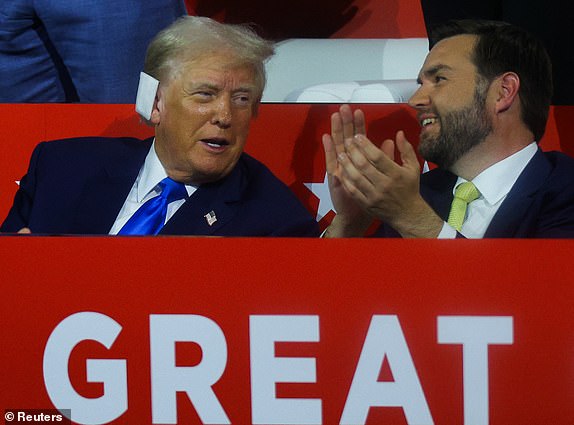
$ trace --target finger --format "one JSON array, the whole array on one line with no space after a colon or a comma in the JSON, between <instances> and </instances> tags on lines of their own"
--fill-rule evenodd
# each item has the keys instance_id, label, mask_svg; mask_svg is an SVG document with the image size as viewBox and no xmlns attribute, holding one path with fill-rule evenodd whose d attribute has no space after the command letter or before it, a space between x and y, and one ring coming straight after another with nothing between
<instances>
[{"instance_id":1,"label":"finger","mask_svg":"<svg viewBox=\"0 0 574 425\"><path fill-rule=\"evenodd\" d=\"M381 145L381 151L388 157L394 161L395 157L395 142L391 139L385 139Z\"/></svg>"},{"instance_id":2,"label":"finger","mask_svg":"<svg viewBox=\"0 0 574 425\"><path fill-rule=\"evenodd\" d=\"M375 167L365 150L369 150L364 148L363 149L363 144L373 146L368 139L361 135L357 135L346 144L346 150L347 156L354 167L363 174L366 174L369 170L369 169ZM370 155L376 156L376 153L370 152ZM359 142L359 137L361 139ZM377 148L374 149L378 150Z\"/></svg>"},{"instance_id":3,"label":"finger","mask_svg":"<svg viewBox=\"0 0 574 425\"><path fill-rule=\"evenodd\" d=\"M375 170L386 175L390 175L397 170L398 164L395 163L394 158L394 142L388 138L383 144L385 147L385 151L379 148L375 145L367 138L361 135L357 135L353 140L353 144L372 165ZM357 155L352 155L351 158L354 160L361 157ZM352 152L351 148L347 146L347 152ZM376 181L369 177L374 184ZM390 156L385 152L389 150ZM366 167L364 171L368 171Z\"/></svg>"},{"instance_id":4,"label":"finger","mask_svg":"<svg viewBox=\"0 0 574 425\"><path fill-rule=\"evenodd\" d=\"M343 128L342 123L341 116L339 112L336 112L331 115L331 136L333 139L334 143L339 143L343 141Z\"/></svg>"},{"instance_id":5,"label":"finger","mask_svg":"<svg viewBox=\"0 0 574 425\"><path fill-rule=\"evenodd\" d=\"M336 112L331 115L331 139L335 149L337 153L344 152L345 149L344 142L343 121L340 112Z\"/></svg>"},{"instance_id":6,"label":"finger","mask_svg":"<svg viewBox=\"0 0 574 425\"><path fill-rule=\"evenodd\" d=\"M323 134L322 141L323 145L325 154L326 168L327 174L332 175L336 173L337 167L337 153L332 137L327 134Z\"/></svg>"},{"instance_id":7,"label":"finger","mask_svg":"<svg viewBox=\"0 0 574 425\"><path fill-rule=\"evenodd\" d=\"M358 109L354 111L354 127L355 134L359 134L366 135L366 123L365 116L363 111L359 109Z\"/></svg>"},{"instance_id":8,"label":"finger","mask_svg":"<svg viewBox=\"0 0 574 425\"><path fill-rule=\"evenodd\" d=\"M379 188L386 187L389 181L389 177L378 169L374 164L370 162L361 150L357 146L352 146L346 153L338 156L339 162L339 175L341 180L346 182L346 186L352 186L363 195L365 199L377 194ZM393 165L397 165L391 160L387 158Z\"/></svg>"},{"instance_id":9,"label":"finger","mask_svg":"<svg viewBox=\"0 0 574 425\"><path fill-rule=\"evenodd\" d=\"M371 186L371 184L361 173L355 166L346 152L338 155L337 159L338 161L340 173L339 174L339 180L349 194L357 201L364 205L366 200L366 199L360 187Z\"/></svg>"},{"instance_id":10,"label":"finger","mask_svg":"<svg viewBox=\"0 0 574 425\"><path fill-rule=\"evenodd\" d=\"M343 130L343 136L344 140L352 138L355 134L355 126L353 113L349 105L345 104L340 107L339 113L340 112Z\"/></svg>"},{"instance_id":11,"label":"finger","mask_svg":"<svg viewBox=\"0 0 574 425\"><path fill-rule=\"evenodd\" d=\"M412 145L408 141L403 131L397 132L397 148L399 152L403 166L420 172L420 164L418 158L414 149Z\"/></svg>"},{"instance_id":12,"label":"finger","mask_svg":"<svg viewBox=\"0 0 574 425\"><path fill-rule=\"evenodd\" d=\"M363 210L367 211L368 205L368 200L364 193L358 188L349 180L342 180L342 184L346 192L350 194L353 199Z\"/></svg>"}]
</instances>

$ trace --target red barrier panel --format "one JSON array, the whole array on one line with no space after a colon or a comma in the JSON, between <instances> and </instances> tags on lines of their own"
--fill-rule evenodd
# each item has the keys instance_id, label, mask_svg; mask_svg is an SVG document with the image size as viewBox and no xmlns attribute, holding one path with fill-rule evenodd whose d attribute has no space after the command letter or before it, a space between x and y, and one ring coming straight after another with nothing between
<instances>
[{"instance_id":1,"label":"red barrier panel","mask_svg":"<svg viewBox=\"0 0 574 425\"><path fill-rule=\"evenodd\" d=\"M149 424L154 423L376 424L571 425L574 421L574 269L571 259L574 241L428 241L170 238L79 238L0 237L1 276L3 292L1 300L0 409L71 409L75 423Z\"/></svg>"}]
</instances>

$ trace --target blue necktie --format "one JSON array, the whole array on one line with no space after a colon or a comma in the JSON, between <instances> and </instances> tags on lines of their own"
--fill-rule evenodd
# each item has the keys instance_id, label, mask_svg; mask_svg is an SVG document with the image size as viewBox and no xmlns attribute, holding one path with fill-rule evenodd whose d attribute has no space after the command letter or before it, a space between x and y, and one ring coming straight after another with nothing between
<instances>
[{"instance_id":1,"label":"blue necktie","mask_svg":"<svg viewBox=\"0 0 574 425\"><path fill-rule=\"evenodd\" d=\"M174 201L188 197L184 184L175 181L167 177L160 182L161 193L157 196L148 200L139 208L119 231L117 235L157 235L164 225L166 217L168 204Z\"/></svg>"}]
</instances>

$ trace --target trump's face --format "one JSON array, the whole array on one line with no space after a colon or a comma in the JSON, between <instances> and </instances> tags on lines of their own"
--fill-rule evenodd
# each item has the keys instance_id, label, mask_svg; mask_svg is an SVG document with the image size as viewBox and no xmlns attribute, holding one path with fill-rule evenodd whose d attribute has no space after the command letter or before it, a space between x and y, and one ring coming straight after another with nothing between
<instances>
[{"instance_id":1,"label":"trump's face","mask_svg":"<svg viewBox=\"0 0 574 425\"><path fill-rule=\"evenodd\" d=\"M259 92L256 85L254 69L250 66L238 65L228 53L216 52L191 60L185 61L173 70L169 80L160 84L156 107L153 112L151 120L155 127L155 146L157 154L168 175L178 181L196 185L216 181L228 175L236 164L243 150L248 134L250 123L257 106Z\"/></svg>"}]
</instances>

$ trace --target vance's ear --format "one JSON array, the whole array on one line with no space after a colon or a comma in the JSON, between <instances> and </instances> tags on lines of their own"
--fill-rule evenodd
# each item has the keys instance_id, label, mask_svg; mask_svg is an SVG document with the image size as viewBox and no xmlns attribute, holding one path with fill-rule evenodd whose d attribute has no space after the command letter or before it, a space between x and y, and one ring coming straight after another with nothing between
<instances>
[{"instance_id":1,"label":"vance's ear","mask_svg":"<svg viewBox=\"0 0 574 425\"><path fill-rule=\"evenodd\" d=\"M507 72L497 78L498 82L498 88L496 108L496 112L503 112L509 109L517 99L518 92L520 87L520 78L515 72Z\"/></svg>"}]
</instances>

